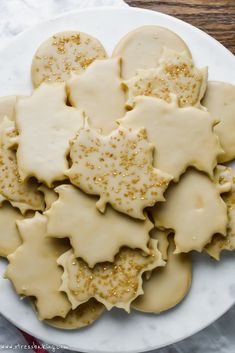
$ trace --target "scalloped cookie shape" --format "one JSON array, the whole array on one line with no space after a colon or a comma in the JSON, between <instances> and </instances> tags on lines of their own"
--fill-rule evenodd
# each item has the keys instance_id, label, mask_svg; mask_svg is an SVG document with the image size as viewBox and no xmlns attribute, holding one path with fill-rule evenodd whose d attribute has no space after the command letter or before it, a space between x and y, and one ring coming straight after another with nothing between
<instances>
[{"instance_id":1,"label":"scalloped cookie shape","mask_svg":"<svg viewBox=\"0 0 235 353\"><path fill-rule=\"evenodd\" d=\"M160 313L173 307L183 300L190 288L192 275L192 263L190 254L174 254L174 241L171 237L168 243L169 244L166 255L166 266L157 268L152 271L149 279L144 279L143 286L143 295L139 296L131 305L135 310L152 313ZM167 232L165 231L156 230L154 237L159 240L159 250L161 247L165 248L165 243L167 239Z\"/></svg>"},{"instance_id":2,"label":"scalloped cookie shape","mask_svg":"<svg viewBox=\"0 0 235 353\"><path fill-rule=\"evenodd\" d=\"M35 54L32 63L31 72L32 80L34 87L38 87L43 82L58 82L67 81L70 77L72 73L78 73L83 72L95 59L102 59L107 57L106 51L100 42L95 38L85 33L72 31L58 33L49 38L40 45Z\"/></svg>"},{"instance_id":3,"label":"scalloped cookie shape","mask_svg":"<svg viewBox=\"0 0 235 353\"><path fill-rule=\"evenodd\" d=\"M20 177L23 180L33 176L38 180L50 187L54 181L59 181L66 178L64 173L68 168L68 163L66 156L69 151L69 141L75 136L77 131L83 125L83 116L81 112L75 108L66 105L66 92L64 83L52 84L46 84L44 83L33 92L32 96L23 98L18 98L16 106L16 117L17 127L19 131L18 142L17 159Z\"/></svg>"},{"instance_id":4,"label":"scalloped cookie shape","mask_svg":"<svg viewBox=\"0 0 235 353\"><path fill-rule=\"evenodd\" d=\"M220 260L220 255L223 250L231 251L235 250L235 171L230 168L222 166L217 166L217 176L220 184L224 185L222 184L232 181L232 189L227 193L222 196L224 201L227 206L228 214L228 221L226 237L219 234L215 234L210 244L207 245L205 249L209 255L216 259L216 260Z\"/></svg>"},{"instance_id":5,"label":"scalloped cookie shape","mask_svg":"<svg viewBox=\"0 0 235 353\"><path fill-rule=\"evenodd\" d=\"M7 268L5 276L10 280L14 286L17 293L22 296L32 296L36 298L36 306L40 320L49 319L53 318L57 316L65 317L71 309L71 305L65 295L59 291L61 280L62 271L56 261L68 248L67 244L62 243L53 239L47 237L46 228L47 221L46 217L37 212L34 217L17 222L18 228L23 241L22 245L12 254L8 256L9 264Z\"/></svg>"},{"instance_id":6,"label":"scalloped cookie shape","mask_svg":"<svg viewBox=\"0 0 235 353\"><path fill-rule=\"evenodd\" d=\"M99 212L95 206L94 198L87 195L78 189L71 185L61 185L54 190L59 194L58 200L54 202L49 210L45 214L48 219L47 232L50 237L61 238L68 237L73 248L75 256L81 258L92 268L97 262L112 261L122 246L127 246L131 248L139 248L148 253L149 232L154 227L147 217L145 221L135 220L121 214L109 207L107 209L105 215Z\"/></svg>"},{"instance_id":7,"label":"scalloped cookie shape","mask_svg":"<svg viewBox=\"0 0 235 353\"><path fill-rule=\"evenodd\" d=\"M39 192L37 190L38 185L31 181L21 181L18 171L18 166L16 156L16 152L12 148L15 142L16 133L15 126L14 122L5 117L0 126L0 176L1 174L0 183L0 193L2 197L2 201L7 200L15 207L19 208L22 213L24 213L28 210L44 210L44 203L42 194Z\"/></svg>"},{"instance_id":8,"label":"scalloped cookie shape","mask_svg":"<svg viewBox=\"0 0 235 353\"><path fill-rule=\"evenodd\" d=\"M89 301L85 303L78 306L75 310L71 310L67 315L65 318L59 317L58 316L50 320L46 320L45 322L49 325L53 327L62 329L67 330L79 329L87 326L90 325L96 321L103 313L105 309L104 305L98 302L94 299L90 299Z\"/></svg>"},{"instance_id":9,"label":"scalloped cookie shape","mask_svg":"<svg viewBox=\"0 0 235 353\"><path fill-rule=\"evenodd\" d=\"M172 178L167 174L152 167L153 145L149 143L144 129L133 130L120 127L108 135L104 136L89 128L81 129L71 144L70 156L72 161L72 166L66 173L70 179L71 183L80 188L88 194L99 195L100 199L96 204L97 208L103 213L105 211L107 203L111 204L113 208L134 218L145 219L143 212L144 208L153 206L156 202L164 200L163 194Z\"/></svg>"},{"instance_id":10,"label":"scalloped cookie shape","mask_svg":"<svg viewBox=\"0 0 235 353\"><path fill-rule=\"evenodd\" d=\"M209 111L213 115L219 118L220 122L215 127L215 131L219 138L222 147L225 153L219 157L219 162L226 162L231 160L235 158L235 85L233 85L228 83L212 81L208 83L205 96L202 103Z\"/></svg>"},{"instance_id":11,"label":"scalloped cookie shape","mask_svg":"<svg viewBox=\"0 0 235 353\"><path fill-rule=\"evenodd\" d=\"M163 266L166 264L162 259L161 254L157 248L157 241L152 239L149 241L149 255L144 254L142 251L124 248L117 254L113 263L107 262L98 264L91 270L84 261L77 259L72 250L69 250L58 259L58 264L62 266L64 270L62 277L62 284L60 290L66 293L74 309L91 298L94 298L103 304L109 311L114 307L125 309L128 312L130 312L130 304L136 297L143 293L142 286L142 277L143 273L159 266Z\"/></svg>"},{"instance_id":12,"label":"scalloped cookie shape","mask_svg":"<svg viewBox=\"0 0 235 353\"><path fill-rule=\"evenodd\" d=\"M124 87L128 90L128 99L126 103L127 107L133 107L135 96L149 96L159 98L171 103L172 98L171 94L177 95L180 107L189 106L200 106L200 102L205 93L207 81L207 68L201 69L197 69L192 60L185 52L181 53L178 53L172 50L165 48L158 67L146 70L138 70L135 76L128 80L123 82Z\"/></svg>"},{"instance_id":13,"label":"scalloped cookie shape","mask_svg":"<svg viewBox=\"0 0 235 353\"><path fill-rule=\"evenodd\" d=\"M127 113L124 118L120 120L120 125L126 128L138 129L144 126L146 130L149 141L153 143L156 151L154 155L154 166L167 173L174 176L174 180L177 181L182 173L190 166L205 172L212 177L214 168L217 164L217 158L223 151L220 146L217 135L214 133L213 128L217 121L207 112L198 109L194 107L189 107L179 108L175 99L170 104L157 98L147 97L136 97L134 109Z\"/></svg>"},{"instance_id":14,"label":"scalloped cookie shape","mask_svg":"<svg viewBox=\"0 0 235 353\"><path fill-rule=\"evenodd\" d=\"M172 185L166 193L166 202L158 207L155 207L152 211L153 218L157 227L163 229L172 229L175 233L174 241L176 246L175 253L188 252L194 250L201 252L206 244L210 243L213 235L218 233L226 236L226 229L228 221L227 211L227 207L220 194L227 192L231 189L231 183L229 182L223 184L215 183L204 174L193 169L189 169L181 178L178 184Z\"/></svg>"},{"instance_id":15,"label":"scalloped cookie shape","mask_svg":"<svg viewBox=\"0 0 235 353\"><path fill-rule=\"evenodd\" d=\"M127 79L135 75L138 69L149 69L157 66L161 57L163 49L166 47L177 52L185 52L188 57L192 57L190 51L185 42L177 34L166 28L152 25L153 26L142 26L130 32L121 39L114 49L113 56L120 56L122 59L122 78Z\"/></svg>"},{"instance_id":16,"label":"scalloped cookie shape","mask_svg":"<svg viewBox=\"0 0 235 353\"><path fill-rule=\"evenodd\" d=\"M69 100L72 106L82 109L89 118L90 126L99 130L106 134L117 128L116 120L124 116L125 112L125 103L126 99L125 94L121 86L120 71L120 58L112 58L114 59L98 60L96 61L89 66L85 72L79 75L73 75L71 79L67 82L67 86L69 93Z\"/></svg>"}]
</instances>

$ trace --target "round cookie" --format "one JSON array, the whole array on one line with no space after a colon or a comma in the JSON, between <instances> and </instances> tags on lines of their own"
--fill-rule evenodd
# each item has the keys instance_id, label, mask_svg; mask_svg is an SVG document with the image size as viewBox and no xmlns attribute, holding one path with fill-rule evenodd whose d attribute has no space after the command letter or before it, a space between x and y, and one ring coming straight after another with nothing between
<instances>
[{"instance_id":1,"label":"round cookie","mask_svg":"<svg viewBox=\"0 0 235 353\"><path fill-rule=\"evenodd\" d=\"M213 116L217 117L221 120L219 124L215 126L214 130L218 136L222 147L225 153L218 158L218 162L227 162L235 158L235 85L227 83L215 81L210 81L212 82L208 82L206 93L202 103L209 111Z\"/></svg>"},{"instance_id":2,"label":"round cookie","mask_svg":"<svg viewBox=\"0 0 235 353\"><path fill-rule=\"evenodd\" d=\"M31 71L33 86L38 87L43 82L58 82L65 81L70 78L71 73L78 73L86 69L86 67L96 59L103 59L107 57L106 51L100 42L95 38L85 33L73 31L61 32L54 35L43 42L35 53L32 63Z\"/></svg>"},{"instance_id":3,"label":"round cookie","mask_svg":"<svg viewBox=\"0 0 235 353\"><path fill-rule=\"evenodd\" d=\"M144 294L138 297L132 304L132 308L140 311L152 313L160 313L173 307L179 303L185 296L188 292L191 284L192 270L191 256L188 254L174 254L174 243L173 238L170 238L167 254L167 262L165 267L153 269L150 279L144 280L143 287ZM159 241L160 248L162 241L164 244L165 241L162 236L163 231L158 231L154 234ZM168 234L164 234L166 240ZM159 232L161 236L157 236Z\"/></svg>"},{"instance_id":4,"label":"round cookie","mask_svg":"<svg viewBox=\"0 0 235 353\"><path fill-rule=\"evenodd\" d=\"M132 31L122 38L116 46L113 52L113 56L120 56L122 59L122 78L127 79L135 75L136 71L140 69L148 69L156 67L162 54L164 47L174 50L177 52L185 52L190 58L191 56L190 51L186 44L177 34L166 28L158 26L143 26Z\"/></svg>"},{"instance_id":5,"label":"round cookie","mask_svg":"<svg viewBox=\"0 0 235 353\"><path fill-rule=\"evenodd\" d=\"M94 299L90 299L89 301L85 303L80 305L77 309L73 310L71 310L65 318L60 317L56 317L50 320L46 320L45 323L56 328L67 330L79 329L80 328L87 326L91 324L99 318L103 313L105 309L104 305L98 302Z\"/></svg>"}]
</instances>

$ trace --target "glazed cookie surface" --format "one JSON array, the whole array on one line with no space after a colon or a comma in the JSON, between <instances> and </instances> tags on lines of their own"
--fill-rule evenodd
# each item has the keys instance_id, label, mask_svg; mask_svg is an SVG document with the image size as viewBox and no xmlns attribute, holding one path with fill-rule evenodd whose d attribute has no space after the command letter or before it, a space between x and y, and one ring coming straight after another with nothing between
<instances>
[{"instance_id":1,"label":"glazed cookie surface","mask_svg":"<svg viewBox=\"0 0 235 353\"><path fill-rule=\"evenodd\" d=\"M47 218L38 212L33 218L19 221L17 223L23 243L14 253L8 256L9 264L5 273L6 278L10 279L18 294L22 296L28 296L37 298L35 303L40 320L51 319L57 316L66 317L71 308L70 304L64 293L60 292L62 270L57 264L57 258L68 249L68 245L47 237L46 228Z\"/></svg>"},{"instance_id":2,"label":"glazed cookie surface","mask_svg":"<svg viewBox=\"0 0 235 353\"><path fill-rule=\"evenodd\" d=\"M34 87L38 87L43 82L62 82L68 80L72 73L79 73L85 70L94 60L106 58L107 56L106 52L101 43L95 38L85 33L72 31L70 32L62 32L54 35L41 44L34 56L31 69L32 80Z\"/></svg>"},{"instance_id":3,"label":"glazed cookie surface","mask_svg":"<svg viewBox=\"0 0 235 353\"><path fill-rule=\"evenodd\" d=\"M222 147L225 153L219 157L219 162L227 162L235 158L235 86L231 84L222 82L212 81L208 83L205 96L202 103L209 111L212 115L216 117L220 120L219 124L215 126L215 131L219 138Z\"/></svg>"},{"instance_id":4,"label":"glazed cookie surface","mask_svg":"<svg viewBox=\"0 0 235 353\"><path fill-rule=\"evenodd\" d=\"M54 190L59 194L58 200L52 204L51 208L45 213L48 219L47 233L50 237L61 238L68 237L73 248L75 256L83 259L91 267L100 262L109 261L113 261L114 257L122 246L127 246L131 248L139 248L148 253L149 232L154 227L148 218L144 221L135 220L121 214L109 207L107 209L105 214L100 213L95 206L95 198L87 195L78 189L71 185L61 185Z\"/></svg>"},{"instance_id":5,"label":"glazed cookie surface","mask_svg":"<svg viewBox=\"0 0 235 353\"><path fill-rule=\"evenodd\" d=\"M7 200L15 207L19 208L22 213L24 213L28 210L44 210L44 203L43 198L41 194L37 189L38 185L34 182L29 180L22 182L18 171L18 167L16 155L16 151L13 148L15 144L16 134L15 123L9 119L5 115L4 119L0 125L0 172L1 176L0 181L0 189L1 201Z\"/></svg>"},{"instance_id":6,"label":"glazed cookie surface","mask_svg":"<svg viewBox=\"0 0 235 353\"><path fill-rule=\"evenodd\" d=\"M0 239L0 256L5 257L14 252L21 244L21 240L18 229L17 230L16 221L18 220L22 220L23 218L22 214L16 209L14 208L10 205L6 203L4 203L0 208L0 222L1 226Z\"/></svg>"},{"instance_id":7,"label":"glazed cookie surface","mask_svg":"<svg viewBox=\"0 0 235 353\"><path fill-rule=\"evenodd\" d=\"M89 123L91 127L98 129L104 134L108 134L117 127L116 120L124 116L125 112L125 94L121 86L120 71L120 58L112 58L114 59L98 60L96 61L89 66L85 72L79 75L73 75L71 79L67 82L67 86L69 93L68 97L71 104L73 106L83 110L89 118Z\"/></svg>"},{"instance_id":8,"label":"glazed cookie surface","mask_svg":"<svg viewBox=\"0 0 235 353\"><path fill-rule=\"evenodd\" d=\"M130 304L137 296L143 293L142 286L142 276L144 272L149 271L157 267L165 265L160 253L157 248L157 241L152 239L149 241L149 253L147 256L142 251L126 248L121 249L112 263L108 262L97 264L93 269L89 269L86 263L76 257L71 249L58 259L58 264L62 266L64 270L62 277L62 284L60 290L66 293L74 309L91 298L94 298L103 304L109 311L114 307L125 309L128 312L130 312ZM83 288L87 288L85 292Z\"/></svg>"},{"instance_id":9,"label":"glazed cookie surface","mask_svg":"<svg viewBox=\"0 0 235 353\"><path fill-rule=\"evenodd\" d=\"M73 310L70 311L65 318L60 317L58 316L50 320L46 320L45 322L49 325L59 329L70 330L79 329L87 326L90 325L98 319L103 313L105 309L104 305L100 303L93 299L90 299L89 301L85 303L80 305L77 309Z\"/></svg>"},{"instance_id":10,"label":"glazed cookie surface","mask_svg":"<svg viewBox=\"0 0 235 353\"><path fill-rule=\"evenodd\" d=\"M145 127L149 141L154 145L156 153L154 153L154 167L159 169L173 176L176 182L182 173L190 166L192 166L207 173L212 177L213 171L217 163L217 158L223 151L219 143L217 135L213 132L213 128L217 121L207 112L198 109L194 107L188 107L180 108L175 98L170 104L157 98L149 97L136 97L135 102L134 109L126 113L125 117L120 120L120 124L126 128L139 129L137 128Z\"/></svg>"},{"instance_id":11,"label":"glazed cookie surface","mask_svg":"<svg viewBox=\"0 0 235 353\"><path fill-rule=\"evenodd\" d=\"M146 70L137 70L136 75L128 80L123 82L123 84L127 91L128 99L126 105L131 108L134 104L134 98L137 96L149 96L159 98L171 103L171 94L177 95L180 107L189 106L200 106L200 102L205 93L207 81L207 68L201 69L197 69L192 60L185 52L179 53L165 48L159 62L159 67Z\"/></svg>"},{"instance_id":12,"label":"glazed cookie surface","mask_svg":"<svg viewBox=\"0 0 235 353\"><path fill-rule=\"evenodd\" d=\"M71 183L80 188L88 194L99 195L100 198L96 205L101 212L105 212L107 202L111 204L113 208L132 217L140 219L145 219L143 212L144 208L153 206L157 202L164 200L163 194L172 178L172 176L152 167L153 154L153 145L149 143L144 129L133 130L120 127L109 135L104 136L89 128L81 129L78 133L71 146L70 157L72 162L72 166L66 173L70 179Z\"/></svg>"},{"instance_id":13,"label":"glazed cookie surface","mask_svg":"<svg viewBox=\"0 0 235 353\"><path fill-rule=\"evenodd\" d=\"M174 254L174 241L171 237L168 244L168 247L165 259L167 265L161 268L157 268L152 271L149 279L145 279L143 285L143 295L139 296L132 304L133 308L140 311L154 313L160 313L173 307L183 300L183 299L190 289L192 273L192 263L190 254ZM159 250L161 246L161 242L165 243L164 236L167 240L167 233L157 230L154 237L160 241Z\"/></svg>"},{"instance_id":14,"label":"glazed cookie surface","mask_svg":"<svg viewBox=\"0 0 235 353\"><path fill-rule=\"evenodd\" d=\"M176 247L175 253L188 252L195 250L201 252L206 245L210 242L214 234L218 233L225 236L228 222L227 208L225 203L220 195L231 190L231 182L229 181L222 185L213 181L203 173L199 172L194 169L189 169L181 178L178 184L172 184L166 193L166 202L158 207L156 207L152 210L152 214L156 226L161 229L172 229L175 233L174 239Z\"/></svg>"},{"instance_id":15,"label":"glazed cookie surface","mask_svg":"<svg viewBox=\"0 0 235 353\"><path fill-rule=\"evenodd\" d=\"M66 156L69 151L69 141L76 136L76 133L83 124L83 117L82 112L75 108L66 105L66 97L65 83L49 84L44 83L33 92L32 96L18 99L16 107L16 121L19 132L18 140L17 159L20 178L24 180L34 176L39 181L43 181L48 187L52 186L53 182L65 179L66 177L64 173L68 167L68 163Z\"/></svg>"},{"instance_id":16,"label":"glazed cookie surface","mask_svg":"<svg viewBox=\"0 0 235 353\"><path fill-rule=\"evenodd\" d=\"M122 78L127 79L135 75L136 71L140 69L148 69L157 67L158 63L163 51L164 47L174 50L177 52L185 52L188 57L192 57L190 51L186 44L178 35L166 28L158 26L143 26L132 31L122 38L113 51L113 56L120 56L122 59Z\"/></svg>"}]
</instances>

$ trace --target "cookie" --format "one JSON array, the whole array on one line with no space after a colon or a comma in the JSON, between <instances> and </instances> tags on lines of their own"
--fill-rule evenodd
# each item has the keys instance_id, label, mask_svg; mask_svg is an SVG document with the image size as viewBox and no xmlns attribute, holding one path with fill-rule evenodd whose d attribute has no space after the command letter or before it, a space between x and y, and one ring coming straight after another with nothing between
<instances>
[{"instance_id":1,"label":"cookie","mask_svg":"<svg viewBox=\"0 0 235 353\"><path fill-rule=\"evenodd\" d=\"M160 58L158 67L146 70L137 70L137 74L128 80L123 82L124 87L128 93L127 107L133 107L135 96L149 96L159 98L171 103L171 94L177 95L180 107L189 106L196 106L200 107L200 102L205 93L207 82L207 68L201 69L197 69L192 60L185 52L179 53L165 48L162 57Z\"/></svg>"},{"instance_id":2,"label":"cookie","mask_svg":"<svg viewBox=\"0 0 235 353\"><path fill-rule=\"evenodd\" d=\"M210 244L207 245L205 249L208 254L217 260L220 260L220 256L222 251L226 250L231 251L235 250L235 171L230 168L222 166L218 166L217 169L217 176L221 185L222 184L232 181L232 187L230 191L222 196L224 201L226 204L228 212L228 221L226 237L219 234L215 234Z\"/></svg>"},{"instance_id":3,"label":"cookie","mask_svg":"<svg viewBox=\"0 0 235 353\"><path fill-rule=\"evenodd\" d=\"M116 46L113 52L113 57L120 56L122 59L122 78L127 79L135 75L137 70L142 69L148 69L157 67L164 48L164 46L177 52L185 52L188 57L192 57L190 51L186 44L177 34L166 28L158 26L142 26L130 32L120 40L120 41Z\"/></svg>"},{"instance_id":4,"label":"cookie","mask_svg":"<svg viewBox=\"0 0 235 353\"><path fill-rule=\"evenodd\" d=\"M21 244L21 239L16 225L16 221L21 219L22 221L23 217L19 211L11 206L10 204L6 203L4 203L0 208L0 222L1 226L0 237L0 256L5 257L14 252Z\"/></svg>"},{"instance_id":5,"label":"cookie","mask_svg":"<svg viewBox=\"0 0 235 353\"><path fill-rule=\"evenodd\" d=\"M46 217L37 212L34 217L17 222L18 227L23 243L14 253L8 256L9 264L7 268L5 276L11 281L17 293L23 297L36 297L35 303L40 320L51 319L57 316L65 317L72 308L65 294L60 292L62 270L57 264L57 259L68 249L68 245L55 239L48 238L46 232L47 222Z\"/></svg>"},{"instance_id":6,"label":"cookie","mask_svg":"<svg viewBox=\"0 0 235 353\"><path fill-rule=\"evenodd\" d=\"M1 124L5 116L7 116L9 120L15 120L15 112L16 96L8 96L4 97L0 97L0 124Z\"/></svg>"},{"instance_id":7,"label":"cookie","mask_svg":"<svg viewBox=\"0 0 235 353\"><path fill-rule=\"evenodd\" d=\"M37 189L43 193L46 207L45 206L45 211L51 208L52 204L58 199L58 194L53 190L55 189L51 189L44 185L39 185L41 186Z\"/></svg>"},{"instance_id":8,"label":"cookie","mask_svg":"<svg viewBox=\"0 0 235 353\"><path fill-rule=\"evenodd\" d=\"M44 205L43 197L37 189L38 185L32 181L26 181L22 182L19 175L18 171L18 167L15 150L13 148L15 141L16 136L15 123L9 119L5 115L4 119L0 125L0 176L1 174L0 183L0 193L2 197L1 201L7 200L15 207L19 208L22 213L24 213L28 210L44 210Z\"/></svg>"},{"instance_id":9,"label":"cookie","mask_svg":"<svg viewBox=\"0 0 235 353\"><path fill-rule=\"evenodd\" d=\"M56 317L50 320L46 320L45 323L56 328L67 330L70 330L82 328L92 324L93 323L102 315L105 309L104 305L100 303L93 299L90 299L89 301L85 303L80 305L77 309L73 310L72 310L67 314L66 318L58 317Z\"/></svg>"},{"instance_id":10,"label":"cookie","mask_svg":"<svg viewBox=\"0 0 235 353\"><path fill-rule=\"evenodd\" d=\"M153 146L149 143L144 129L133 130L120 127L106 136L101 135L96 131L89 128L81 129L73 141L71 146L70 157L72 162L72 166L66 173L72 184L80 188L88 194L99 195L100 198L96 205L101 212L105 212L107 202L111 204L113 208L132 217L140 219L145 219L143 212L145 207L153 206L156 202L164 200L163 194L171 180L171 176L158 170L153 168L152 164Z\"/></svg>"},{"instance_id":11,"label":"cookie","mask_svg":"<svg viewBox=\"0 0 235 353\"><path fill-rule=\"evenodd\" d=\"M86 263L75 256L72 250L69 250L58 259L58 264L62 266L64 270L62 277L62 284L60 290L66 293L74 309L91 298L93 298L105 305L109 311L114 307L125 309L128 312L130 312L130 304L137 296L143 293L142 288L142 276L144 272L149 271L159 266L164 266L164 262L159 251L157 249L157 241L152 239L149 241L149 255L144 254L143 251L124 248L117 254L113 263L107 262L97 264L93 269L89 269Z\"/></svg>"},{"instance_id":12,"label":"cookie","mask_svg":"<svg viewBox=\"0 0 235 353\"><path fill-rule=\"evenodd\" d=\"M18 98L16 106L16 121L19 132L18 141L17 159L20 177L23 181L31 177L35 177L38 181L43 182L48 186L52 186L53 182L65 179L65 170L68 169L68 162L66 156L69 151L69 141L75 136L77 131L83 125L83 116L81 112L75 108L66 105L66 101L67 97L64 83L44 84L43 84L33 92L32 96L24 98Z\"/></svg>"},{"instance_id":13,"label":"cookie","mask_svg":"<svg viewBox=\"0 0 235 353\"><path fill-rule=\"evenodd\" d=\"M152 210L152 214L156 227L163 229L172 229L175 233L174 239L176 247L175 253L188 252L193 250L201 252L206 245L210 242L214 234L218 233L226 236L226 229L228 221L227 208L225 203L220 195L232 189L230 181L222 185L214 182L203 173L199 172L194 169L189 169L181 178L178 184L170 186L166 193L166 202Z\"/></svg>"},{"instance_id":14,"label":"cookie","mask_svg":"<svg viewBox=\"0 0 235 353\"><path fill-rule=\"evenodd\" d=\"M96 209L94 198L87 195L71 185L61 185L54 190L59 194L58 200L54 202L49 210L45 214L48 219L47 231L49 236L57 238L63 238L68 237L73 248L76 257L80 257L92 268L97 262L113 261L121 246L128 246L131 248L138 248L148 252L149 231L154 227L147 217L145 221L140 221L132 219L115 211L110 207L107 208L105 216Z\"/></svg>"},{"instance_id":15,"label":"cookie","mask_svg":"<svg viewBox=\"0 0 235 353\"><path fill-rule=\"evenodd\" d=\"M32 80L34 87L38 87L43 82L60 82L68 80L72 73L79 73L84 71L94 60L106 58L107 56L106 52L101 43L95 38L85 33L79 32L72 31L68 32L61 32L54 35L43 42L37 50L33 58L31 70Z\"/></svg>"},{"instance_id":16,"label":"cookie","mask_svg":"<svg viewBox=\"0 0 235 353\"><path fill-rule=\"evenodd\" d=\"M149 279L143 281L143 295L139 296L131 305L135 310L152 313L160 313L169 309L175 306L180 302L181 302L190 289L192 274L192 263L190 254L174 254L174 242L173 238L170 238L166 259L167 259L166 266L161 268L157 268L152 271ZM165 239L167 239L167 234L159 230L156 230L155 236L159 241L159 243L163 242L163 247L165 247Z\"/></svg>"},{"instance_id":17,"label":"cookie","mask_svg":"<svg viewBox=\"0 0 235 353\"><path fill-rule=\"evenodd\" d=\"M89 122L91 127L98 129L104 134L108 134L117 127L116 120L124 116L125 112L125 101L126 99L125 94L121 86L120 71L120 58L112 58L114 59L98 60L96 61L89 66L85 72L79 75L73 75L71 79L67 82L68 93L69 100L72 106L82 109L89 118Z\"/></svg>"},{"instance_id":18,"label":"cookie","mask_svg":"<svg viewBox=\"0 0 235 353\"><path fill-rule=\"evenodd\" d=\"M206 93L202 103L209 111L213 115L219 118L220 120L219 124L215 126L215 131L219 138L222 147L225 153L219 157L219 162L227 162L235 158L235 86L231 84L222 82L212 81L208 83Z\"/></svg>"},{"instance_id":19,"label":"cookie","mask_svg":"<svg viewBox=\"0 0 235 353\"><path fill-rule=\"evenodd\" d=\"M214 168L217 164L217 157L223 152L220 146L217 135L213 132L213 128L217 121L208 112L192 107L179 108L176 100L172 100L171 104L157 98L147 97L135 97L135 108L127 113L124 118L119 121L122 127L136 129L145 127L149 141L154 144L155 149L153 166L173 176L175 181L178 181L181 174L190 166L194 167L205 172L212 177Z\"/></svg>"}]
</instances>

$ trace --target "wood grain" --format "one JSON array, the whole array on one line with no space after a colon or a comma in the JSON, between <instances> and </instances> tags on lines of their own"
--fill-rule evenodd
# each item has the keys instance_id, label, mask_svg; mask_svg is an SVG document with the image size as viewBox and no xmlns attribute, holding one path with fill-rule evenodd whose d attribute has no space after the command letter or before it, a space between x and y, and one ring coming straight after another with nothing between
<instances>
[{"instance_id":1,"label":"wood grain","mask_svg":"<svg viewBox=\"0 0 235 353\"><path fill-rule=\"evenodd\" d=\"M126 0L127 3L132 6L155 10L161 12L172 15L189 23L203 30L215 38L219 41L232 52L235 54L235 0L161 0L163 1L155 0Z\"/></svg>"}]
</instances>

